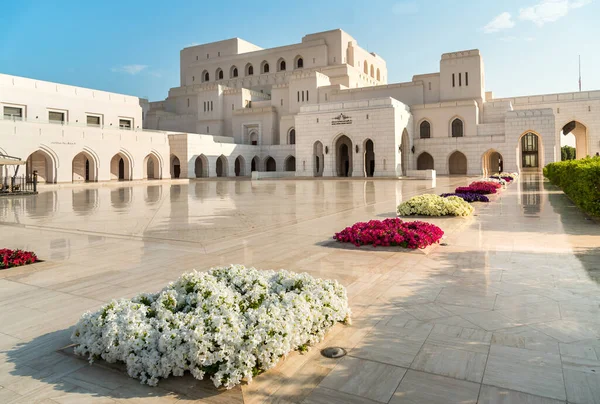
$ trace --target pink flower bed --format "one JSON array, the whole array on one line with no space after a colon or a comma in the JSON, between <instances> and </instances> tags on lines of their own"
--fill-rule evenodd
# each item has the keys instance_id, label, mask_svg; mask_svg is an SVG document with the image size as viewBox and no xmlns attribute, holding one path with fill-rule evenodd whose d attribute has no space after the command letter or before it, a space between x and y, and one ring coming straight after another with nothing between
<instances>
[{"instance_id":1,"label":"pink flower bed","mask_svg":"<svg viewBox=\"0 0 600 404\"><path fill-rule=\"evenodd\" d=\"M34 263L39 261L35 253L21 250L0 249L0 270Z\"/></svg>"},{"instance_id":2,"label":"pink flower bed","mask_svg":"<svg viewBox=\"0 0 600 404\"><path fill-rule=\"evenodd\" d=\"M500 184L492 182L481 181L472 182L468 187L459 187L455 189L455 193L471 193L484 194L482 195L489 194L493 194L497 193L497 189L501 188Z\"/></svg>"},{"instance_id":3,"label":"pink flower bed","mask_svg":"<svg viewBox=\"0 0 600 404\"><path fill-rule=\"evenodd\" d=\"M444 233L440 228L430 223L419 221L405 222L397 218L390 218L382 221L378 220L372 220L368 222L359 222L335 234L333 238L339 242L347 243L351 243L358 247L362 245L385 246L399 246L411 249L424 248L439 241Z\"/></svg>"}]
</instances>

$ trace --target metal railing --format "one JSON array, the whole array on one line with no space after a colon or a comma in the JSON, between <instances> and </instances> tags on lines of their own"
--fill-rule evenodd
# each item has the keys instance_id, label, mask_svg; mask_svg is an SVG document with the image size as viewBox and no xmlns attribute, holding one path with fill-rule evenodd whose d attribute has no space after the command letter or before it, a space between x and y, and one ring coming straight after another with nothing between
<instances>
[{"instance_id":1,"label":"metal railing","mask_svg":"<svg viewBox=\"0 0 600 404\"><path fill-rule=\"evenodd\" d=\"M166 133L166 131L146 129L138 127L134 128L124 128L117 125L110 125L89 124L85 122L58 121L54 120L48 120L35 118L11 116L7 115L0 115L0 121L23 122L27 123L44 124L84 128L103 129L120 130L128 132L143 132Z\"/></svg>"},{"instance_id":2,"label":"metal railing","mask_svg":"<svg viewBox=\"0 0 600 404\"><path fill-rule=\"evenodd\" d=\"M34 173L30 175L12 176L0 176L0 195L4 195L9 194L14 195L30 193L37 193L37 173Z\"/></svg>"}]
</instances>

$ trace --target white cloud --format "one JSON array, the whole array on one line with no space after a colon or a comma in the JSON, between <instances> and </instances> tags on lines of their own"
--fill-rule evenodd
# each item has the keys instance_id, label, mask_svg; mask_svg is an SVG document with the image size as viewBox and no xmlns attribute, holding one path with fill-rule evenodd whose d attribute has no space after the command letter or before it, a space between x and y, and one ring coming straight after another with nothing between
<instances>
[{"instance_id":1,"label":"white cloud","mask_svg":"<svg viewBox=\"0 0 600 404\"><path fill-rule=\"evenodd\" d=\"M124 65L119 67L115 67L111 68L112 73L113 72L126 73L131 75L135 75L139 73L148 67L147 65L135 64L131 64L133 65Z\"/></svg>"},{"instance_id":2,"label":"white cloud","mask_svg":"<svg viewBox=\"0 0 600 404\"><path fill-rule=\"evenodd\" d=\"M549 22L554 22L568 14L573 9L579 8L591 3L593 0L542 0L537 4L530 7L520 9L519 15L519 19L532 22L539 27L540 27Z\"/></svg>"},{"instance_id":3,"label":"white cloud","mask_svg":"<svg viewBox=\"0 0 600 404\"><path fill-rule=\"evenodd\" d=\"M393 13L397 15L405 15L416 14L418 11L418 7L416 2L414 1L403 1L397 3L393 5L392 10Z\"/></svg>"},{"instance_id":4,"label":"white cloud","mask_svg":"<svg viewBox=\"0 0 600 404\"><path fill-rule=\"evenodd\" d=\"M486 25L485 25L483 29L485 33L492 33L512 28L515 24L510 13L504 12L497 16L491 21Z\"/></svg>"},{"instance_id":5,"label":"white cloud","mask_svg":"<svg viewBox=\"0 0 600 404\"><path fill-rule=\"evenodd\" d=\"M506 42L523 41L530 42L535 40L535 38L533 37L524 37L510 36L506 36L498 39L501 41Z\"/></svg>"}]
</instances>

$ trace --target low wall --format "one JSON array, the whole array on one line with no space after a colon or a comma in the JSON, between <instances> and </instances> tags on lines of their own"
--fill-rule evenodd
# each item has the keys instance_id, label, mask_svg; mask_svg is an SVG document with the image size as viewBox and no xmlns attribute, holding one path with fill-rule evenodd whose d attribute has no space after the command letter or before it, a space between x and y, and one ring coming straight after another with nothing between
<instances>
[{"instance_id":1,"label":"low wall","mask_svg":"<svg viewBox=\"0 0 600 404\"><path fill-rule=\"evenodd\" d=\"M436 179L436 171L434 170L407 170L407 177L409 177L421 179Z\"/></svg>"}]
</instances>

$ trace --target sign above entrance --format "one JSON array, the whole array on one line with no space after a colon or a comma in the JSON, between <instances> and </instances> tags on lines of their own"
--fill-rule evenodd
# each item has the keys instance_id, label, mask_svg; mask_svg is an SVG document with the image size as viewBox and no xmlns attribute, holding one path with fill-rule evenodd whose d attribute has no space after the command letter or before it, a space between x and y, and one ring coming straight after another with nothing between
<instances>
[{"instance_id":1,"label":"sign above entrance","mask_svg":"<svg viewBox=\"0 0 600 404\"><path fill-rule=\"evenodd\" d=\"M341 113L333 118L331 124L334 125L343 125L352 124L352 121L350 117L345 115L342 113Z\"/></svg>"}]
</instances>

